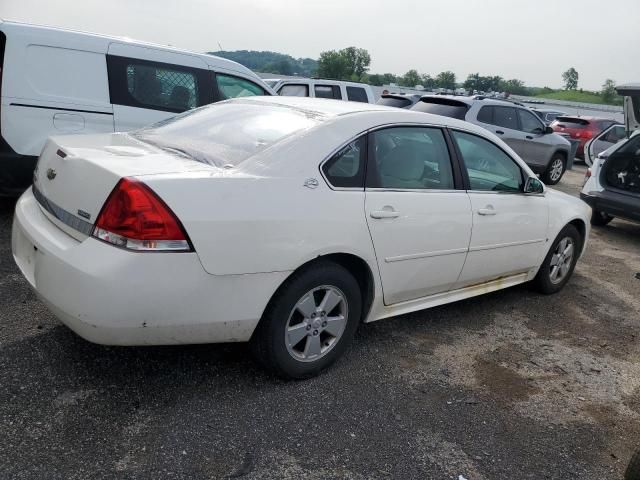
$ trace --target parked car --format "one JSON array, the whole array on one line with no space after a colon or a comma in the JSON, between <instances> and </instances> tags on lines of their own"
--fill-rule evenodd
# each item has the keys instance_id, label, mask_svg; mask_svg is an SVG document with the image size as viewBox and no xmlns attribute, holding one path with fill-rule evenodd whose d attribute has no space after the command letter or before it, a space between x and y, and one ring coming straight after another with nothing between
<instances>
[{"instance_id":1,"label":"parked car","mask_svg":"<svg viewBox=\"0 0 640 480\"><path fill-rule=\"evenodd\" d=\"M237 96L268 95L274 94L262 80L245 67L223 58L189 52L170 47L139 42L127 39L13 22L0 22L0 76L1 96L0 119L0 195L18 195L30 184L36 161L48 136L62 134L125 131L158 121L198 106Z\"/></svg>"},{"instance_id":2,"label":"parked car","mask_svg":"<svg viewBox=\"0 0 640 480\"><path fill-rule=\"evenodd\" d=\"M581 141L576 150L576 157L580 159L584 159L584 146L586 142L596 136L611 125L617 123L615 120L588 116L558 116L550 125L554 132L562 134L568 134L570 138Z\"/></svg>"},{"instance_id":3,"label":"parked car","mask_svg":"<svg viewBox=\"0 0 640 480\"><path fill-rule=\"evenodd\" d=\"M449 118L372 105L291 97L257 97L231 100L193 110L150 127L126 134L55 137L49 140L39 160L33 185L17 202L12 235L12 254L22 274L59 319L90 342L117 345L144 345L250 341L256 357L282 376L301 378L316 374L336 360L344 351L359 324L451 302L531 281L543 293L556 293L567 283L587 241L590 208L576 198L546 188L511 148L479 126Z\"/></svg>"},{"instance_id":4,"label":"parked car","mask_svg":"<svg viewBox=\"0 0 640 480\"><path fill-rule=\"evenodd\" d=\"M627 138L626 130L624 125L615 123L590 140L585 143L584 148L584 161L588 166L592 166L594 160L598 155L617 143Z\"/></svg>"},{"instance_id":5,"label":"parked car","mask_svg":"<svg viewBox=\"0 0 640 480\"><path fill-rule=\"evenodd\" d=\"M417 94L397 93L391 93L389 94L382 94L380 98L376 103L379 105L381 105L399 108L403 108L407 109L412 107L415 103L419 101L422 96Z\"/></svg>"},{"instance_id":6,"label":"parked car","mask_svg":"<svg viewBox=\"0 0 640 480\"><path fill-rule=\"evenodd\" d=\"M352 101L366 103L375 103L375 96L370 85L361 83L322 79L299 78L289 79L267 79L265 80L273 89L278 95L287 96L321 98Z\"/></svg>"},{"instance_id":7,"label":"parked car","mask_svg":"<svg viewBox=\"0 0 640 480\"><path fill-rule=\"evenodd\" d=\"M536 108L531 110L547 125L549 125L559 116L563 116L567 113L551 109L544 109Z\"/></svg>"},{"instance_id":8,"label":"parked car","mask_svg":"<svg viewBox=\"0 0 640 480\"><path fill-rule=\"evenodd\" d=\"M567 140L553 133L551 129L545 126L540 119L527 108L505 101L487 99L483 97L478 98L444 97L426 96L413 106L411 110L447 116L463 120L479 125L497 135L524 159L534 172L540 174L546 184L553 185L559 182L565 172L570 152L570 145Z\"/></svg>"}]
</instances>

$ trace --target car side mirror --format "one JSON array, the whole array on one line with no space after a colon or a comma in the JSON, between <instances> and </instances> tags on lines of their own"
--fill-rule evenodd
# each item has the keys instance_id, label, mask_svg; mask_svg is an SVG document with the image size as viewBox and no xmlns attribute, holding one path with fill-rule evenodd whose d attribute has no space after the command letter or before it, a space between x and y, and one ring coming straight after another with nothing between
<instances>
[{"instance_id":1,"label":"car side mirror","mask_svg":"<svg viewBox=\"0 0 640 480\"><path fill-rule=\"evenodd\" d=\"M544 134L549 134L554 133L554 131L552 127L548 126L546 126L544 130Z\"/></svg>"},{"instance_id":2,"label":"car side mirror","mask_svg":"<svg viewBox=\"0 0 640 480\"><path fill-rule=\"evenodd\" d=\"M540 194L544 193L544 186L542 182L537 178L533 177L529 177L526 181L524 187L524 194Z\"/></svg>"}]
</instances>

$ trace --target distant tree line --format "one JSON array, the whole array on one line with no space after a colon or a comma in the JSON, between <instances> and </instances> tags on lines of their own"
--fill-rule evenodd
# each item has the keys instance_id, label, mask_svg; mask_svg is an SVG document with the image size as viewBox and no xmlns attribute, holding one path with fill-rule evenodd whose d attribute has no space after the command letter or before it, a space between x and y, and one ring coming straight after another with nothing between
<instances>
[{"instance_id":1,"label":"distant tree line","mask_svg":"<svg viewBox=\"0 0 640 480\"><path fill-rule=\"evenodd\" d=\"M451 90L461 87L470 92L505 92L518 95L543 96L558 91L550 88L526 87L523 81L518 79L505 79L500 76L485 76L471 72L463 82L458 83L454 71L443 71L433 76L411 69L403 75L397 75L390 73L369 73L371 57L367 50L352 46L338 50L323 51L317 60L309 58L294 58L289 55L267 51L221 51L208 53L233 60L257 72L270 73L291 76L317 77L360 82L378 86L393 84L413 88L420 86L427 90L441 88ZM614 80L607 79L599 92L590 92L606 103L620 103L621 99L616 93ZM579 73L572 67L562 73L565 92L578 91Z\"/></svg>"}]
</instances>

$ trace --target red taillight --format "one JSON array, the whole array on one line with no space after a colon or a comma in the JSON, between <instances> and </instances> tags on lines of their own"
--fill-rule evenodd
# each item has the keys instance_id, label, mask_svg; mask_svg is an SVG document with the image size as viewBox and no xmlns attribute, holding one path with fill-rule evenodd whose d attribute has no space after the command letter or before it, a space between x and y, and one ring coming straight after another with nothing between
<instances>
[{"instance_id":1,"label":"red taillight","mask_svg":"<svg viewBox=\"0 0 640 480\"><path fill-rule=\"evenodd\" d=\"M127 249L143 251L191 251L190 243L184 230L179 221L167 205L145 184L137 180L129 178L123 178L116 185L104 204L95 224L92 236L104 241Z\"/></svg>"},{"instance_id":2,"label":"red taillight","mask_svg":"<svg viewBox=\"0 0 640 480\"><path fill-rule=\"evenodd\" d=\"M593 138L594 132L591 130L584 130L582 137L582 138L589 139Z\"/></svg>"}]
</instances>

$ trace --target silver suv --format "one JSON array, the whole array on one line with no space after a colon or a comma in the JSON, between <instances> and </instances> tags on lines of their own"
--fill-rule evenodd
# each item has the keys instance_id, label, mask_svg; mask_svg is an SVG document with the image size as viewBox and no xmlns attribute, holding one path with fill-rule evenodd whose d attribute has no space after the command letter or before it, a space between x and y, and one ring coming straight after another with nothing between
<instances>
[{"instance_id":1,"label":"silver suv","mask_svg":"<svg viewBox=\"0 0 640 480\"><path fill-rule=\"evenodd\" d=\"M506 143L530 166L532 170L540 175L545 183L551 185L557 184L564 174L571 149L570 143L548 127L529 109L510 102L471 97L435 96L425 96L410 109L412 110L456 118L476 124L494 133Z\"/></svg>"}]
</instances>

